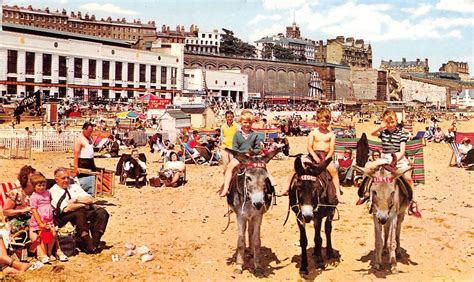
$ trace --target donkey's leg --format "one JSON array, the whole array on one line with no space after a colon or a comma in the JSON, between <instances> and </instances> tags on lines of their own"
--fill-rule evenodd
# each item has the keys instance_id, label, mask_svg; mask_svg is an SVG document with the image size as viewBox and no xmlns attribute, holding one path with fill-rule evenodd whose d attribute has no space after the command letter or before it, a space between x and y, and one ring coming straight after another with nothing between
<instances>
[{"instance_id":1,"label":"donkey's leg","mask_svg":"<svg viewBox=\"0 0 474 282\"><path fill-rule=\"evenodd\" d=\"M375 215L373 217L374 224L375 238L375 263L372 267L376 270L380 270L382 263L382 251L384 243L383 242L382 226L378 221Z\"/></svg>"},{"instance_id":2,"label":"donkey's leg","mask_svg":"<svg viewBox=\"0 0 474 282\"><path fill-rule=\"evenodd\" d=\"M384 224L386 225L383 225L384 243L382 253L382 255L384 255L388 254L388 245L389 235L390 225L388 224Z\"/></svg>"},{"instance_id":3,"label":"donkey's leg","mask_svg":"<svg viewBox=\"0 0 474 282\"><path fill-rule=\"evenodd\" d=\"M315 233L314 241L315 245L313 254L315 257L315 267L319 269L324 269L324 264L322 256L322 241L321 232L322 218L315 216L314 220L313 218L314 223Z\"/></svg>"},{"instance_id":4,"label":"donkey's leg","mask_svg":"<svg viewBox=\"0 0 474 282\"><path fill-rule=\"evenodd\" d=\"M246 248L245 240L245 236L247 220L241 215L237 215L238 233L237 251L236 256L236 267L235 272L238 273L242 273L243 269L244 258L245 246Z\"/></svg>"},{"instance_id":5,"label":"donkey's leg","mask_svg":"<svg viewBox=\"0 0 474 282\"><path fill-rule=\"evenodd\" d=\"M252 246L253 246L253 239L254 227L254 223L253 225L254 218L252 218L248 220L247 228L248 230L248 245L250 249L251 256L252 256L256 255L254 254Z\"/></svg>"},{"instance_id":6,"label":"donkey's leg","mask_svg":"<svg viewBox=\"0 0 474 282\"><path fill-rule=\"evenodd\" d=\"M301 257L301 262L300 271L299 269L300 274L307 275L308 271L307 266L308 268L307 252L306 250L308 242L306 234L305 225L303 224L299 221L297 221L299 230L300 232L300 237Z\"/></svg>"},{"instance_id":7,"label":"donkey's leg","mask_svg":"<svg viewBox=\"0 0 474 282\"><path fill-rule=\"evenodd\" d=\"M334 254L332 246L332 241L331 237L332 229L332 220L331 216L327 216L325 220L325 231L326 239L327 243L326 252L327 259L331 259L335 257Z\"/></svg>"},{"instance_id":8,"label":"donkey's leg","mask_svg":"<svg viewBox=\"0 0 474 282\"><path fill-rule=\"evenodd\" d=\"M263 216L264 215L261 214L254 216L252 221L251 222L252 227L253 231L251 235L252 239L251 243L251 247L253 251L253 255L255 271L255 275L259 276L264 274L262 273L264 273L263 269L261 265L260 258L261 241L260 238L260 229L262 221Z\"/></svg>"},{"instance_id":9,"label":"donkey's leg","mask_svg":"<svg viewBox=\"0 0 474 282\"><path fill-rule=\"evenodd\" d=\"M403 219L404 221L405 213L403 212L399 214L398 213L397 219L396 238L396 245L397 243L396 250L396 258L399 259L403 256L402 255L400 243L400 237L402 225Z\"/></svg>"},{"instance_id":10,"label":"donkey's leg","mask_svg":"<svg viewBox=\"0 0 474 282\"><path fill-rule=\"evenodd\" d=\"M397 268L396 270L397 264L396 255L395 253L397 245L396 239L397 227L397 219L394 218L389 220L390 221L385 224L389 224L389 233L387 245L388 246L389 258L390 268L393 273L397 272Z\"/></svg>"}]
</instances>

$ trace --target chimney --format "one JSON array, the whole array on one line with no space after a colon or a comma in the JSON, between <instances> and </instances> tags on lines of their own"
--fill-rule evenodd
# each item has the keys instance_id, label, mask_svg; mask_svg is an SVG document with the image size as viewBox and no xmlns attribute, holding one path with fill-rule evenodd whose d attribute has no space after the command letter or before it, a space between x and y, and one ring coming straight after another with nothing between
<instances>
[{"instance_id":1,"label":"chimney","mask_svg":"<svg viewBox=\"0 0 474 282\"><path fill-rule=\"evenodd\" d=\"M70 13L70 17L73 18L77 17L76 16L74 12L72 10Z\"/></svg>"},{"instance_id":2,"label":"chimney","mask_svg":"<svg viewBox=\"0 0 474 282\"><path fill-rule=\"evenodd\" d=\"M346 43L351 43L351 45L354 41L354 38L353 37L350 37L346 38Z\"/></svg>"},{"instance_id":3,"label":"chimney","mask_svg":"<svg viewBox=\"0 0 474 282\"><path fill-rule=\"evenodd\" d=\"M87 12L85 15L85 20L89 20L89 16Z\"/></svg>"},{"instance_id":4,"label":"chimney","mask_svg":"<svg viewBox=\"0 0 474 282\"><path fill-rule=\"evenodd\" d=\"M48 7L46 7L45 10L46 13L49 13L50 12Z\"/></svg>"},{"instance_id":5,"label":"chimney","mask_svg":"<svg viewBox=\"0 0 474 282\"><path fill-rule=\"evenodd\" d=\"M178 24L176 27L176 32L180 32L180 27Z\"/></svg>"},{"instance_id":6,"label":"chimney","mask_svg":"<svg viewBox=\"0 0 474 282\"><path fill-rule=\"evenodd\" d=\"M428 60L429 59L425 58L425 65L427 68L428 64Z\"/></svg>"},{"instance_id":7,"label":"chimney","mask_svg":"<svg viewBox=\"0 0 474 282\"><path fill-rule=\"evenodd\" d=\"M354 42L358 45L362 45L363 47L364 43L364 40L362 39L358 39Z\"/></svg>"},{"instance_id":8,"label":"chimney","mask_svg":"<svg viewBox=\"0 0 474 282\"><path fill-rule=\"evenodd\" d=\"M80 11L77 12L77 17L80 19L82 19L82 16Z\"/></svg>"},{"instance_id":9,"label":"chimney","mask_svg":"<svg viewBox=\"0 0 474 282\"><path fill-rule=\"evenodd\" d=\"M418 57L416 60L416 65L419 65L420 63L420 59Z\"/></svg>"},{"instance_id":10,"label":"chimney","mask_svg":"<svg viewBox=\"0 0 474 282\"><path fill-rule=\"evenodd\" d=\"M162 27L162 32L165 33L166 31L166 25L163 24Z\"/></svg>"},{"instance_id":11,"label":"chimney","mask_svg":"<svg viewBox=\"0 0 474 282\"><path fill-rule=\"evenodd\" d=\"M337 42L344 43L344 36L337 36L336 39Z\"/></svg>"},{"instance_id":12,"label":"chimney","mask_svg":"<svg viewBox=\"0 0 474 282\"><path fill-rule=\"evenodd\" d=\"M63 15L67 15L67 13L65 9L63 7L62 14Z\"/></svg>"},{"instance_id":13,"label":"chimney","mask_svg":"<svg viewBox=\"0 0 474 282\"><path fill-rule=\"evenodd\" d=\"M406 64L404 63L406 63L406 58L402 58L402 63Z\"/></svg>"},{"instance_id":14,"label":"chimney","mask_svg":"<svg viewBox=\"0 0 474 282\"><path fill-rule=\"evenodd\" d=\"M184 35L185 30L184 26L185 25L181 26L181 33L183 33Z\"/></svg>"}]
</instances>

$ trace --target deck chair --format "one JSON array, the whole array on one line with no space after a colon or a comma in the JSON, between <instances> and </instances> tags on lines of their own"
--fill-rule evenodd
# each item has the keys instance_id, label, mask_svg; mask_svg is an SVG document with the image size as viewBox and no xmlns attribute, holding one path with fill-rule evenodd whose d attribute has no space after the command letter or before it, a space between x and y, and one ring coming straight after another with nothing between
<instances>
[{"instance_id":1,"label":"deck chair","mask_svg":"<svg viewBox=\"0 0 474 282\"><path fill-rule=\"evenodd\" d=\"M196 146L196 148L195 148L199 153L200 156L205 159L205 162L202 164L214 165L218 165L219 161L219 159L217 153L214 151L208 150L210 149L205 146Z\"/></svg>"},{"instance_id":2,"label":"deck chair","mask_svg":"<svg viewBox=\"0 0 474 282\"><path fill-rule=\"evenodd\" d=\"M120 184L121 184L125 185L126 183L127 178L131 178L132 176L130 172L126 170L125 169L125 164L127 160L131 158L131 154L122 154L121 158L117 164L116 171L116 175L120 176L119 180ZM138 178L139 179L141 178L145 186L146 186L148 182L147 179L147 172L142 170ZM144 162L146 163L146 156L143 152L139 154L139 159Z\"/></svg>"},{"instance_id":3,"label":"deck chair","mask_svg":"<svg viewBox=\"0 0 474 282\"><path fill-rule=\"evenodd\" d=\"M197 154L195 152L191 152L185 144L178 138L177 139L179 142L181 149L183 153L183 162L186 164L192 164L201 165L205 163L207 161L200 155L198 150L196 150Z\"/></svg>"},{"instance_id":4,"label":"deck chair","mask_svg":"<svg viewBox=\"0 0 474 282\"><path fill-rule=\"evenodd\" d=\"M7 193L11 190L15 188L19 188L19 186L15 183L9 182L5 182L7 183L0 183L0 195L1 193L0 202L0 208L3 208L5 202L7 198Z\"/></svg>"},{"instance_id":5,"label":"deck chair","mask_svg":"<svg viewBox=\"0 0 474 282\"><path fill-rule=\"evenodd\" d=\"M449 166L453 166L453 158L455 161L455 165L458 167L462 168L463 166L462 161L462 157L460 152L459 151L459 144L458 144L454 142L449 142L451 143L448 143L452 151L451 158L450 156Z\"/></svg>"},{"instance_id":6,"label":"deck chair","mask_svg":"<svg viewBox=\"0 0 474 282\"><path fill-rule=\"evenodd\" d=\"M413 140L422 140L423 145L425 145L426 146L425 131L418 131L414 137L413 136Z\"/></svg>"}]
</instances>

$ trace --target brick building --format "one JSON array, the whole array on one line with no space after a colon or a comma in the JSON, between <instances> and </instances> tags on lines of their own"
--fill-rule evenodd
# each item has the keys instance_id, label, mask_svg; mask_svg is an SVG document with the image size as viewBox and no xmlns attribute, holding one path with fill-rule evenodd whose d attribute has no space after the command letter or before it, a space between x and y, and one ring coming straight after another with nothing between
<instances>
[{"instance_id":1,"label":"brick building","mask_svg":"<svg viewBox=\"0 0 474 282\"><path fill-rule=\"evenodd\" d=\"M291 26L286 26L286 36L281 33L276 35L264 37L256 41L255 40L256 45L257 55L258 59L263 57L263 48L268 44L280 45L279 46L292 50L294 54L297 58L304 58L310 62L315 61L315 41L307 38L302 38L299 28L294 21Z\"/></svg>"},{"instance_id":2,"label":"brick building","mask_svg":"<svg viewBox=\"0 0 474 282\"><path fill-rule=\"evenodd\" d=\"M372 68L372 50L370 44L365 44L363 39L356 39L355 41L353 37L349 37L345 40L343 36L337 36L336 39L328 39L325 48L322 44L321 45L322 41L320 41L318 53L325 53L326 55L325 60L327 63L331 63L344 65L352 67L367 68ZM323 55L319 55L319 59L321 59Z\"/></svg>"},{"instance_id":3,"label":"brick building","mask_svg":"<svg viewBox=\"0 0 474 282\"><path fill-rule=\"evenodd\" d=\"M422 61L418 58L414 61L407 61L406 58L402 58L402 61L391 61L393 60L386 61L382 60L381 63L380 68L387 71L391 71L401 73L428 73L429 71L428 59L426 57L424 61Z\"/></svg>"},{"instance_id":4,"label":"brick building","mask_svg":"<svg viewBox=\"0 0 474 282\"><path fill-rule=\"evenodd\" d=\"M156 39L156 29L154 21L150 21L145 24L138 20L131 22L127 22L125 18L114 20L110 17L106 18L96 19L95 15L83 14L80 11L76 13L71 11L69 16L64 8L62 11L50 11L49 8L41 9L33 9L31 5L27 7L12 6L4 5L2 16L3 23L8 23L56 30L66 32L71 32L88 35L112 39L116 39L134 42L145 37L150 37Z\"/></svg>"},{"instance_id":5,"label":"brick building","mask_svg":"<svg viewBox=\"0 0 474 282\"><path fill-rule=\"evenodd\" d=\"M448 61L447 63L443 63L440 69L438 70L441 72L453 73L457 73L459 76L461 80L469 80L469 67L467 62L462 62Z\"/></svg>"}]
</instances>

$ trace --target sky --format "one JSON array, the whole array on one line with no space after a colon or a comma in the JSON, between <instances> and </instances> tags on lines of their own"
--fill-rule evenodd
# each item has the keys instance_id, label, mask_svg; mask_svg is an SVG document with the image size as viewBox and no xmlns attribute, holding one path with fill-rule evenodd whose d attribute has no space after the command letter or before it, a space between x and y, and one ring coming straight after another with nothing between
<instances>
[{"instance_id":1,"label":"sky","mask_svg":"<svg viewBox=\"0 0 474 282\"><path fill-rule=\"evenodd\" d=\"M225 28L233 31L236 37L250 43L263 37L285 32L285 28L295 20L303 37L318 41L333 38L340 35L360 39L371 44L373 53L373 67L378 68L382 60L401 61L403 57L408 61L428 58L431 72L438 71L442 64L451 60L469 63L471 77L474 72L474 0L393 0L361 0L357 1L327 0L133 0L3 0L4 4L25 6L31 5L35 8L55 10L80 11L84 13L95 14L97 18L110 16L115 19L124 17L128 20L139 19L143 22L154 20L159 30L164 23L172 28L183 24L188 31L191 24L197 25L202 32Z\"/></svg>"}]
</instances>

